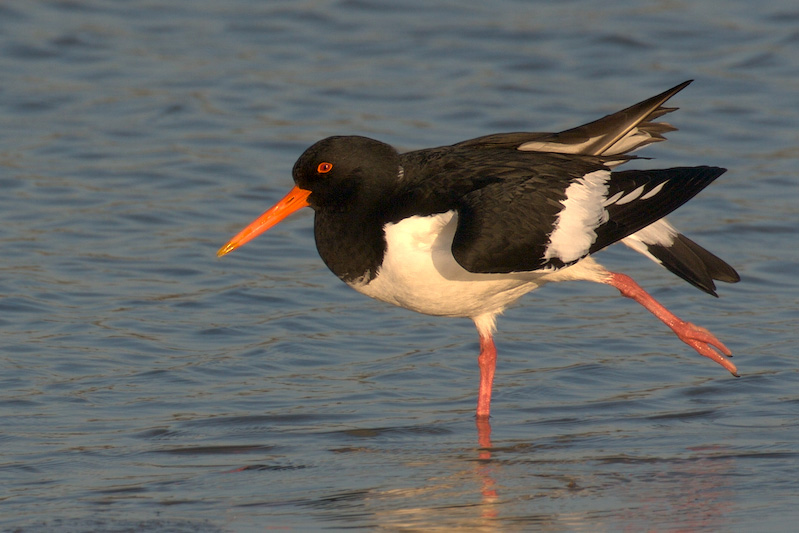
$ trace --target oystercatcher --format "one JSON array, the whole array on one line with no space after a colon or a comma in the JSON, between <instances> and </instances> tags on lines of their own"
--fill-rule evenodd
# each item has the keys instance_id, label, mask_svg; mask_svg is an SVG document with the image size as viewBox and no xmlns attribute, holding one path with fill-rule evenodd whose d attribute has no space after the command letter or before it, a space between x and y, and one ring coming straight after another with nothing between
<instances>
[{"instance_id":1,"label":"oystercatcher","mask_svg":"<svg viewBox=\"0 0 799 533\"><path fill-rule=\"evenodd\" d=\"M401 153L383 142L360 136L333 136L317 142L302 154L292 169L295 186L283 199L252 222L218 251L219 256L229 253L306 205L315 210L314 231L319 254L330 270L351 287L368 296L425 314L473 319L480 337L480 381L476 414L479 420L488 417L496 358L493 336L497 316L518 297L549 282L584 280L610 285L645 307L701 355L710 358L737 376L730 350L709 331L675 316L625 274L608 271L593 259L593 254L619 241L656 262L704 292L716 296L714 280L735 283L740 278L732 267L676 230L664 218L727 170L709 166L617 171L613 168L634 158L627 153L664 138L663 134L677 129L656 119L676 109L662 104L689 84L690 80L649 99L585 125L558 133L509 133L488 135L452 145Z\"/></svg>"}]
</instances>

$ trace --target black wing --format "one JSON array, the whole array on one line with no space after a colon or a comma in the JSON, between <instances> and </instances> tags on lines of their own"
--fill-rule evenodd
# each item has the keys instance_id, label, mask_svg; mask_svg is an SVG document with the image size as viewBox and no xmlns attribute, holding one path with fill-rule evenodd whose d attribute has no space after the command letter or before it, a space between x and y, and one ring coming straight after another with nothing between
<instances>
[{"instance_id":1,"label":"black wing","mask_svg":"<svg viewBox=\"0 0 799 533\"><path fill-rule=\"evenodd\" d=\"M569 171L543 172L523 181L503 181L490 184L465 196L458 210L458 226L453 243L453 255L466 270L479 273L502 273L561 268L622 239L667 215L690 199L726 170L714 167L685 167L662 170L635 170L611 173L601 168L586 169L585 165L575 165Z\"/></svg>"}]
</instances>

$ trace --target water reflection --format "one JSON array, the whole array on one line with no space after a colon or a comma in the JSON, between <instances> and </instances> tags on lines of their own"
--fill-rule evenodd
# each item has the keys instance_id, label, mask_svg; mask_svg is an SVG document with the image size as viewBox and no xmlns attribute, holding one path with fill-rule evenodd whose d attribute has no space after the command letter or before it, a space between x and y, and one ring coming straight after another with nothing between
<instances>
[{"instance_id":1,"label":"water reflection","mask_svg":"<svg viewBox=\"0 0 799 533\"><path fill-rule=\"evenodd\" d=\"M647 456L644 450L630 450L625 456L603 457L597 455L601 450L584 450L584 459L575 459L575 446L582 439L564 440L565 445L553 447L524 443L494 448L491 437L491 422L486 419L476 419L478 449L474 471L480 493L480 513L470 525L480 524L504 529L509 525L535 525L545 530L561 530L565 528L576 531L625 530L635 531L650 528L655 525L689 531L704 530L723 530L730 525L729 515L734 509L731 476L735 476L732 451L718 446L686 448L691 457L667 458ZM523 476L528 483L523 500L537 500L542 513L531 512L528 505L523 516L517 515L519 491L510 488ZM582 501L581 511L559 512L559 509L574 509L575 505L564 500ZM620 506L616 497L621 497L625 502ZM570 459L558 459L561 454Z\"/></svg>"},{"instance_id":2,"label":"water reflection","mask_svg":"<svg viewBox=\"0 0 799 533\"><path fill-rule=\"evenodd\" d=\"M731 526L730 514L735 508L731 480L738 475L735 471L731 451L721 446L688 448L692 457L681 459L654 460L657 464L662 462L662 468L640 479L634 480L625 496L633 503L617 518L631 527L652 521L674 525L685 531L724 531ZM617 466L627 461L610 460L605 464ZM642 462L630 458L629 462Z\"/></svg>"},{"instance_id":3,"label":"water reflection","mask_svg":"<svg viewBox=\"0 0 799 533\"><path fill-rule=\"evenodd\" d=\"M455 529L487 531L525 530L532 526L543 531L636 531L648 529L723 530L730 526L730 515L735 509L735 463L742 455L721 446L684 447L676 456L662 456L640 443L620 453L606 444L624 436L623 431L586 431L595 421L576 421L552 434L542 430L532 440L493 442L491 421L477 418L473 444L461 443L448 451L425 448L425 436L446 437L453 434L439 424L402 427L361 427L324 434L324 441L341 439L347 444L327 450L335 456L328 467L318 460L306 465L292 465L279 458L280 450L266 445L170 448L161 451L168 454L231 455L231 468L223 470L234 478L248 476L248 485L269 487L275 476L281 476L286 493L266 493L246 504L267 510L275 506L310 509L322 522L356 520L361 526L433 531ZM348 490L333 489L327 468L346 464ZM311 470L325 489L291 491L293 480L299 481ZM253 463L234 465L242 455L260 452L267 454Z\"/></svg>"}]
</instances>

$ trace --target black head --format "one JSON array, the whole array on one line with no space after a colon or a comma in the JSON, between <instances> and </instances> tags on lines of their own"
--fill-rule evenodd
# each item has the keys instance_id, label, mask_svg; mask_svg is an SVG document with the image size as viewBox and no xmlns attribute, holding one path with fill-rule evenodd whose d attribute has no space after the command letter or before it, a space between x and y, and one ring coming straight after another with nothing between
<instances>
[{"instance_id":1,"label":"black head","mask_svg":"<svg viewBox=\"0 0 799 533\"><path fill-rule=\"evenodd\" d=\"M387 144L366 137L356 136L334 136L322 140L309 147L295 163L292 174L296 185L302 189L312 191L307 201L313 209L345 210L356 205L361 209L377 204L393 191L399 179L400 169L400 157L396 150Z\"/></svg>"}]
</instances>

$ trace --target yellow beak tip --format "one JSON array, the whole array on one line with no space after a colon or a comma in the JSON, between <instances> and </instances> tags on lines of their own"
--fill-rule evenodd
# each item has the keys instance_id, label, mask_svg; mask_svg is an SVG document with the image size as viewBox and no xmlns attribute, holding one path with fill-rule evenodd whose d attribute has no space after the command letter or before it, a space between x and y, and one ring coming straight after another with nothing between
<instances>
[{"instance_id":1,"label":"yellow beak tip","mask_svg":"<svg viewBox=\"0 0 799 533\"><path fill-rule=\"evenodd\" d=\"M226 244L226 245L219 249L216 253L217 257L221 257L227 254L232 251L235 248L229 244Z\"/></svg>"}]
</instances>

